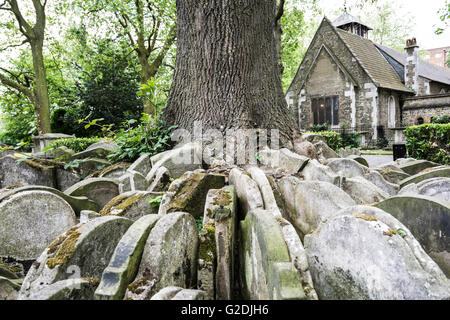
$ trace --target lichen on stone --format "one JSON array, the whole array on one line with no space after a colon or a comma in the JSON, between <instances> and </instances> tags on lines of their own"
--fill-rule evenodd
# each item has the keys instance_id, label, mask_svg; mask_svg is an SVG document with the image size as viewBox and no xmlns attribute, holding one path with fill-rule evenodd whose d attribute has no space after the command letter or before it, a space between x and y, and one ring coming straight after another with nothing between
<instances>
[{"instance_id":1,"label":"lichen on stone","mask_svg":"<svg viewBox=\"0 0 450 320\"><path fill-rule=\"evenodd\" d=\"M225 207L230 205L232 201L232 196L228 190L220 190L217 192L215 192L214 200L213 200L212 204L218 206Z\"/></svg>"},{"instance_id":2,"label":"lichen on stone","mask_svg":"<svg viewBox=\"0 0 450 320\"><path fill-rule=\"evenodd\" d=\"M128 195L124 194L120 194L114 198L108 203L104 206L104 208L98 213L102 216L106 216L109 215L112 208L120 204L121 204L122 201L128 198Z\"/></svg>"},{"instance_id":3,"label":"lichen on stone","mask_svg":"<svg viewBox=\"0 0 450 320\"><path fill-rule=\"evenodd\" d=\"M7 190L12 190L16 189L21 188L24 186L19 184L17 185L8 186L4 189Z\"/></svg>"},{"instance_id":4,"label":"lichen on stone","mask_svg":"<svg viewBox=\"0 0 450 320\"><path fill-rule=\"evenodd\" d=\"M74 249L75 251L76 244L81 234L81 233L77 231L79 226L75 226L67 231L65 234L59 237L48 247L47 254L51 254L56 253L53 257L48 259L46 263L49 268L52 269L59 265L61 265L68 261L68 259L72 256Z\"/></svg>"},{"instance_id":5,"label":"lichen on stone","mask_svg":"<svg viewBox=\"0 0 450 320\"><path fill-rule=\"evenodd\" d=\"M393 229L388 230L390 231L384 232L383 231L383 235L385 235L391 237L396 234L397 234L397 231Z\"/></svg>"},{"instance_id":6,"label":"lichen on stone","mask_svg":"<svg viewBox=\"0 0 450 320\"><path fill-rule=\"evenodd\" d=\"M359 219L362 219L366 221L378 221L378 219L369 215L360 213L359 214L355 214L354 216Z\"/></svg>"},{"instance_id":7,"label":"lichen on stone","mask_svg":"<svg viewBox=\"0 0 450 320\"><path fill-rule=\"evenodd\" d=\"M216 256L215 230L215 225L211 222L203 226L202 231L200 235L200 242L198 252L198 258L209 264L213 264Z\"/></svg>"},{"instance_id":8,"label":"lichen on stone","mask_svg":"<svg viewBox=\"0 0 450 320\"><path fill-rule=\"evenodd\" d=\"M81 279L88 282L90 286L95 287L95 288L99 286L100 282L100 279L94 278L83 278Z\"/></svg>"}]
</instances>

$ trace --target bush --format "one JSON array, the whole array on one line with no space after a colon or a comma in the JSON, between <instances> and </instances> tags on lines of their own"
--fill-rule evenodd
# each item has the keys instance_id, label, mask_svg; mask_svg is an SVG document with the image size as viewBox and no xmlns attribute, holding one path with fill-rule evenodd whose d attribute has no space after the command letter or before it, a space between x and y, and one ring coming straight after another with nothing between
<instances>
[{"instance_id":1,"label":"bush","mask_svg":"<svg viewBox=\"0 0 450 320\"><path fill-rule=\"evenodd\" d=\"M130 120L124 124L120 132L116 134L115 142L119 147L117 151L109 155L108 157L112 162L133 161L145 154L152 156L167 150L172 146L170 142L174 126L168 128L165 123L158 118L154 118L146 114L144 114L139 125L133 127L137 121L133 120Z\"/></svg>"},{"instance_id":2,"label":"bush","mask_svg":"<svg viewBox=\"0 0 450 320\"><path fill-rule=\"evenodd\" d=\"M322 136L326 138L326 142L329 147L336 151L339 149L343 147L342 139L339 133L331 131L321 131L319 132L306 132L305 134L311 133L316 134Z\"/></svg>"},{"instance_id":3,"label":"bush","mask_svg":"<svg viewBox=\"0 0 450 320\"><path fill-rule=\"evenodd\" d=\"M405 133L407 140L406 145L409 156L414 157L412 158L427 160L447 165L450 165L450 152L449 148L450 140L450 124L424 124L424 125L408 127Z\"/></svg>"},{"instance_id":4,"label":"bush","mask_svg":"<svg viewBox=\"0 0 450 320\"><path fill-rule=\"evenodd\" d=\"M439 116L435 116L431 118L431 123L436 124L446 124L450 123L450 115L443 115Z\"/></svg>"},{"instance_id":5,"label":"bush","mask_svg":"<svg viewBox=\"0 0 450 320\"><path fill-rule=\"evenodd\" d=\"M327 123L324 124L314 125L307 130L314 133L327 132L329 131L329 124Z\"/></svg>"},{"instance_id":6,"label":"bush","mask_svg":"<svg viewBox=\"0 0 450 320\"><path fill-rule=\"evenodd\" d=\"M348 126L343 124L342 128L343 130L340 135L341 135L343 147L358 148L360 147L360 136L361 134L357 132L349 132L348 130Z\"/></svg>"},{"instance_id":7,"label":"bush","mask_svg":"<svg viewBox=\"0 0 450 320\"><path fill-rule=\"evenodd\" d=\"M81 152L85 150L91 145L105 139L103 138L96 137L93 137L89 138L71 138L55 140L55 141L51 143L50 148L55 149L62 146L65 146L70 149L77 153Z\"/></svg>"}]
</instances>

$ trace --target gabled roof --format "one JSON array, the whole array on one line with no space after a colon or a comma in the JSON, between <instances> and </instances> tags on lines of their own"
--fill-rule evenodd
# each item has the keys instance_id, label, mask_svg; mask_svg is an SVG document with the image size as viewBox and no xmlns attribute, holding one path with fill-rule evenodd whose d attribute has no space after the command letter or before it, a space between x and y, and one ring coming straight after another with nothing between
<instances>
[{"instance_id":1,"label":"gabled roof","mask_svg":"<svg viewBox=\"0 0 450 320\"><path fill-rule=\"evenodd\" d=\"M419 75L430 80L450 85L450 71L446 69L436 65L420 60L418 67ZM392 58L399 63L404 67L406 60L406 54L384 46L377 44L375 44L376 47Z\"/></svg>"},{"instance_id":2,"label":"gabled roof","mask_svg":"<svg viewBox=\"0 0 450 320\"><path fill-rule=\"evenodd\" d=\"M380 53L375 45L371 40L364 38L352 33L347 32L337 28L337 33L350 50L354 56L359 62L369 76L378 87L407 92L413 92L403 84L400 77L394 69Z\"/></svg>"},{"instance_id":3,"label":"gabled roof","mask_svg":"<svg viewBox=\"0 0 450 320\"><path fill-rule=\"evenodd\" d=\"M338 27L349 24L350 23L354 23L362 25L366 27L370 30L372 30L374 29L370 27L364 23L359 19L347 13L345 13L343 14L333 21L333 26Z\"/></svg>"}]
</instances>

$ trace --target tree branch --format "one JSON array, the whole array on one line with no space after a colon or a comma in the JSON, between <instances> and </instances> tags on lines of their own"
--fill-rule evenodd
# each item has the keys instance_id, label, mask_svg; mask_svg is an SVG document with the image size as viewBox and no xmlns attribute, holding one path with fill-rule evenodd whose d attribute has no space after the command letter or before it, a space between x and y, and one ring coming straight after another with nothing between
<instances>
[{"instance_id":1,"label":"tree branch","mask_svg":"<svg viewBox=\"0 0 450 320\"><path fill-rule=\"evenodd\" d=\"M28 39L32 39L32 28L24 18L20 10L18 5L17 0L5 0L9 3L11 11L13 12L19 24L19 29L24 36Z\"/></svg>"},{"instance_id":2,"label":"tree branch","mask_svg":"<svg viewBox=\"0 0 450 320\"><path fill-rule=\"evenodd\" d=\"M151 72L151 76L154 76L158 70L158 69L161 65L165 56L172 46L176 39L177 35L177 23L175 23L171 26L170 30L163 47L156 58L152 63L150 67Z\"/></svg>"},{"instance_id":3,"label":"tree branch","mask_svg":"<svg viewBox=\"0 0 450 320\"><path fill-rule=\"evenodd\" d=\"M280 1L277 7L277 11L275 19L275 23L277 24L278 22L282 17L284 13L284 10L285 0L280 0Z\"/></svg>"},{"instance_id":4,"label":"tree branch","mask_svg":"<svg viewBox=\"0 0 450 320\"><path fill-rule=\"evenodd\" d=\"M25 95L33 102L35 99L33 92L28 88L27 87L8 78L4 75L1 72L0 74L0 82L6 86L7 86L16 90Z\"/></svg>"}]
</instances>

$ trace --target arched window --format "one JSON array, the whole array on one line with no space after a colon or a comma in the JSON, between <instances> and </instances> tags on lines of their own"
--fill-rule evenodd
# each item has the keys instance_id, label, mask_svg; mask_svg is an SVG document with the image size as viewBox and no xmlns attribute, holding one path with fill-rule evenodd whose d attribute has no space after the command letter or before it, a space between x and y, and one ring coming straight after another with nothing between
<instances>
[{"instance_id":1,"label":"arched window","mask_svg":"<svg viewBox=\"0 0 450 320\"><path fill-rule=\"evenodd\" d=\"M424 118L422 117L418 117L416 121L416 125L421 125L425 123Z\"/></svg>"},{"instance_id":2,"label":"arched window","mask_svg":"<svg viewBox=\"0 0 450 320\"><path fill-rule=\"evenodd\" d=\"M388 127L391 128L395 128L396 126L396 107L395 100L393 96L391 96L388 101Z\"/></svg>"}]
</instances>

